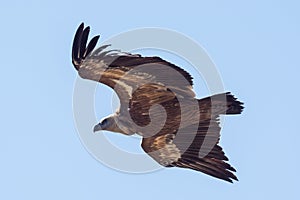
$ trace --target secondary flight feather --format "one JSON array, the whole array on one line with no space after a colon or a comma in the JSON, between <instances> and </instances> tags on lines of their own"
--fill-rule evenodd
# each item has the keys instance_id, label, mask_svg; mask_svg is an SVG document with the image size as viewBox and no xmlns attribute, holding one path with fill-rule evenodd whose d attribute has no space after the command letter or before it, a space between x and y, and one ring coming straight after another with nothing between
<instances>
[{"instance_id":1,"label":"secondary flight feather","mask_svg":"<svg viewBox=\"0 0 300 200\"><path fill-rule=\"evenodd\" d=\"M106 130L127 135L138 134L142 136L142 141L141 145L144 151L157 162L166 167L179 167L192 169L226 181L238 180L234 174L235 170L231 165L227 163L228 159L219 144L220 135L219 116L240 114L243 109L242 102L238 101L230 92L223 93L200 99L195 98L192 76L183 69L159 57L144 57L138 54L134 54L113 50L106 50L110 45L102 46L94 50L100 36L96 36L88 43L89 28L82 23L78 28L74 38L72 52L72 63L82 78L99 82L113 88L120 100L120 107L117 112L103 120L94 127L94 131Z\"/></svg>"}]
</instances>

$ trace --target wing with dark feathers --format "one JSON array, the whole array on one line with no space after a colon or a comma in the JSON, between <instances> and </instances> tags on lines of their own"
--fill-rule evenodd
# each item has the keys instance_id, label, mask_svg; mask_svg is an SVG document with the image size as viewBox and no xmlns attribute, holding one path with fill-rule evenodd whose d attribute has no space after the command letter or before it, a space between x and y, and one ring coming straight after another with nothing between
<instances>
[{"instance_id":1,"label":"wing with dark feathers","mask_svg":"<svg viewBox=\"0 0 300 200\"><path fill-rule=\"evenodd\" d=\"M74 39L72 51L72 63L82 78L97 81L107 85L116 91L119 97L121 104L121 109L127 109L131 99L135 90L142 86L145 88L145 84L151 88L151 82L154 85L159 85L163 88L168 88L176 94L186 98L193 98L195 95L192 87L193 83L191 75L186 71L175 65L166 61L159 57L143 57L138 54L132 54L115 50L107 50L105 49L111 45L104 45L93 51L94 48L100 36L93 37L87 46L88 36L90 29L89 27L84 28L84 24L82 23L77 30ZM119 86L119 90L115 89L117 84ZM159 93L163 96L163 92ZM180 78L173 78L176 76Z\"/></svg>"},{"instance_id":2,"label":"wing with dark feathers","mask_svg":"<svg viewBox=\"0 0 300 200\"><path fill-rule=\"evenodd\" d=\"M218 144L219 138L220 128L217 122L208 121L206 122L201 122L195 137L193 135L189 137L190 132L188 132L189 127L188 127L181 131L181 136L176 136L176 134L159 134L155 136L147 138L143 138L142 147L152 158L162 165L168 167L176 167L187 168L202 172L211 176L227 181L232 182L232 180L238 180L236 176L232 173L236 170L227 163L228 159L222 149ZM201 151L208 152L205 156L201 156ZM194 137L193 141L188 141L190 137ZM204 144L205 139L206 137L206 144Z\"/></svg>"},{"instance_id":3,"label":"wing with dark feathers","mask_svg":"<svg viewBox=\"0 0 300 200\"><path fill-rule=\"evenodd\" d=\"M224 114L240 114L243 109L242 103L237 100L229 93L222 93L198 100L200 110L199 123L192 122L191 125L172 132L170 128L176 126L176 124L166 122L166 126L158 133L151 137L143 138L142 143L142 148L156 161L162 165L168 167L176 167L187 168L202 172L211 176L230 182L233 180L238 180L234 174L235 170L230 164L226 163L228 159L220 146L218 145L220 137L219 115ZM193 109L189 111L193 114ZM184 115L184 113L180 113L179 115ZM189 106L188 102L185 106ZM195 126L197 127L195 132ZM215 108L212 107L213 104Z\"/></svg>"}]
</instances>

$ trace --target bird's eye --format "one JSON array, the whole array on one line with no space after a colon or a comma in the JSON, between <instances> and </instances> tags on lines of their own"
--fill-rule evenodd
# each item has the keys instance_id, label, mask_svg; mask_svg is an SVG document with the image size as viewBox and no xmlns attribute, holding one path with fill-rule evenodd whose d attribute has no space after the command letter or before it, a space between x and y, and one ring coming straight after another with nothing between
<instances>
[{"instance_id":1,"label":"bird's eye","mask_svg":"<svg viewBox=\"0 0 300 200\"><path fill-rule=\"evenodd\" d=\"M105 126L108 122L107 118L106 120L105 118L101 123L102 126Z\"/></svg>"}]
</instances>

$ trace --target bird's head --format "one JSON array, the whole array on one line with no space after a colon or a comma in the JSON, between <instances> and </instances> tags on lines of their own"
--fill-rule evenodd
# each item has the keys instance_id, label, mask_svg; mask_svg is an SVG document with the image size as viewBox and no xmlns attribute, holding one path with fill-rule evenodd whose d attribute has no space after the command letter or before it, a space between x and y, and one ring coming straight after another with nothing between
<instances>
[{"instance_id":1,"label":"bird's head","mask_svg":"<svg viewBox=\"0 0 300 200\"><path fill-rule=\"evenodd\" d=\"M113 130L115 126L115 121L113 117L108 117L102 120L96 125L94 127L93 131L96 132L102 130L104 130L113 131Z\"/></svg>"},{"instance_id":2,"label":"bird's head","mask_svg":"<svg viewBox=\"0 0 300 200\"><path fill-rule=\"evenodd\" d=\"M121 130L117 124L118 119L118 115L114 114L115 115L110 115L110 116L105 118L98 123L98 124L94 126L94 130L93 131L95 132L103 130L114 132L116 132L126 134L122 129Z\"/></svg>"}]
</instances>

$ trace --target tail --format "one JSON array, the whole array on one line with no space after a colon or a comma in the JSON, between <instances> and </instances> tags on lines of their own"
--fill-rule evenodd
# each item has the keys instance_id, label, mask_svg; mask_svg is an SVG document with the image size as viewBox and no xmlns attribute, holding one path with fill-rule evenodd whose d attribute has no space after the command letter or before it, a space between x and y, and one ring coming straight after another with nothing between
<instances>
[{"instance_id":1,"label":"tail","mask_svg":"<svg viewBox=\"0 0 300 200\"><path fill-rule=\"evenodd\" d=\"M206 114L210 113L212 115L219 115L224 114L228 115L241 114L243 110L244 107L242 102L239 101L229 92L225 93L223 93L214 95L198 100L201 114L202 113L206 113Z\"/></svg>"}]
</instances>

